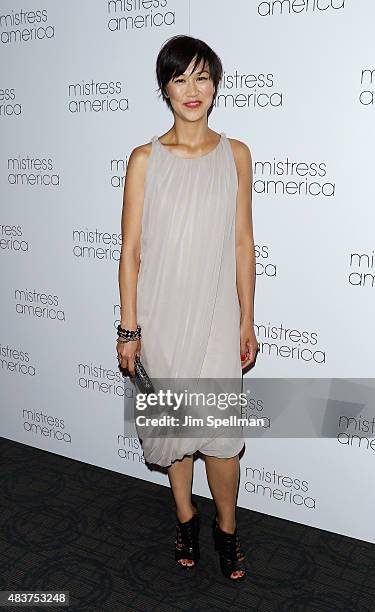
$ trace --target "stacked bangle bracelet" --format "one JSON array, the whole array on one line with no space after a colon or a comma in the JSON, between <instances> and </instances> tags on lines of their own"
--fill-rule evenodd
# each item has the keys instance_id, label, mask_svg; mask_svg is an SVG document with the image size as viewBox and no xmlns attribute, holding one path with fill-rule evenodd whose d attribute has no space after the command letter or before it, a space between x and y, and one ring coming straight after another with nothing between
<instances>
[{"instance_id":1,"label":"stacked bangle bracelet","mask_svg":"<svg viewBox=\"0 0 375 612\"><path fill-rule=\"evenodd\" d=\"M118 341L121 342L127 342L139 339L141 338L141 328L138 324L136 330L131 330L125 329L118 325L117 327L118 337Z\"/></svg>"}]
</instances>

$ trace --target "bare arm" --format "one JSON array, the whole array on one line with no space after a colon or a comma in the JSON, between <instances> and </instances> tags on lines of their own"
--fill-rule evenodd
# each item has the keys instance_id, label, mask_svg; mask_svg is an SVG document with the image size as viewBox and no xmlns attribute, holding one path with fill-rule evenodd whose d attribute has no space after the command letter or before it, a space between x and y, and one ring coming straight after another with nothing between
<instances>
[{"instance_id":1,"label":"bare arm","mask_svg":"<svg viewBox=\"0 0 375 612\"><path fill-rule=\"evenodd\" d=\"M137 285L140 260L140 243L144 194L144 182L149 154L148 145L143 145L134 149L131 154L128 163L126 174L123 197L123 205L121 222L122 236L122 243L118 273L121 310L120 325L128 329L136 329L137 321L136 303L137 299Z\"/></svg>"},{"instance_id":2,"label":"bare arm","mask_svg":"<svg viewBox=\"0 0 375 612\"><path fill-rule=\"evenodd\" d=\"M241 141L233 140L233 150L236 163L238 179L238 185L236 215L236 232L235 236L236 246L236 268L237 290L240 304L241 314L241 353L245 355L247 359L243 361L243 368L254 360L258 346L253 327L254 321L255 262L255 252L253 232L252 209L252 183L253 177L251 152L247 145Z\"/></svg>"},{"instance_id":3,"label":"bare arm","mask_svg":"<svg viewBox=\"0 0 375 612\"><path fill-rule=\"evenodd\" d=\"M253 324L253 306L255 282L255 256L252 217L252 162L251 153L247 145L237 140L236 155L236 161L238 176L237 211L236 212L236 258L237 280L237 287L241 310L241 321L246 320Z\"/></svg>"}]
</instances>

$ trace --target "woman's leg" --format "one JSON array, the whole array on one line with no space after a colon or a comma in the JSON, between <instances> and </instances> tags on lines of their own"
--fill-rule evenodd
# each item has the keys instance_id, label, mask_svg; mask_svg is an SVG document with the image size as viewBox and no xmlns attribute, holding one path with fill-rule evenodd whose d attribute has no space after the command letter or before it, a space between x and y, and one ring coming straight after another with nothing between
<instances>
[{"instance_id":1,"label":"woman's leg","mask_svg":"<svg viewBox=\"0 0 375 612\"><path fill-rule=\"evenodd\" d=\"M220 458L204 455L205 464L208 482L216 506L218 523L221 530L233 534L236 527L236 519L235 515L239 476L239 455L229 458ZM242 575L241 570L231 573L234 578Z\"/></svg>"},{"instance_id":2,"label":"woman's leg","mask_svg":"<svg viewBox=\"0 0 375 612\"><path fill-rule=\"evenodd\" d=\"M219 526L222 530L230 533L234 533L235 527L235 517L236 501L239 477L239 456L228 458L219 458L212 456L204 455L205 464L208 482L216 507Z\"/></svg>"},{"instance_id":3,"label":"woman's leg","mask_svg":"<svg viewBox=\"0 0 375 612\"><path fill-rule=\"evenodd\" d=\"M185 522L191 519L195 511L195 510L191 502L193 470L193 455L187 455L181 460L175 461L168 469L168 475L176 507L176 515L180 522ZM180 562L184 565L192 565L195 563L188 559L181 559Z\"/></svg>"}]
</instances>

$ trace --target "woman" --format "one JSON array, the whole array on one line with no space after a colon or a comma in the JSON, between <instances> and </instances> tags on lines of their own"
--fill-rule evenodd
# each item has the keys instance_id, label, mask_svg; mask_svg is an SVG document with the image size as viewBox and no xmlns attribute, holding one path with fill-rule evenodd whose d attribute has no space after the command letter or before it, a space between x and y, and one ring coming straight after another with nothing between
<instances>
[{"instance_id":1,"label":"woman","mask_svg":"<svg viewBox=\"0 0 375 612\"><path fill-rule=\"evenodd\" d=\"M181 34L169 39L159 52L156 64L156 76L162 97L174 115L174 124L164 135L134 149L130 156L126 174L122 220L123 242L119 267L121 314L117 352L120 365L134 375L134 360L138 355L150 377L208 379L242 379L242 369L255 361L258 345L253 326L253 300L255 277L255 259L251 210L252 160L249 148L242 142L217 133L208 127L208 118L213 108L223 70L219 57L205 42ZM245 559L237 530L235 513L239 474L239 455L244 443L243 437L167 438L146 437L137 427L146 461L167 467L168 474L176 506L175 560L184 568L195 567L199 559L199 511L191 496L192 490L193 456L198 450L204 458L208 481L216 507L213 531L223 574L232 580L242 580L246 573Z\"/></svg>"}]
</instances>

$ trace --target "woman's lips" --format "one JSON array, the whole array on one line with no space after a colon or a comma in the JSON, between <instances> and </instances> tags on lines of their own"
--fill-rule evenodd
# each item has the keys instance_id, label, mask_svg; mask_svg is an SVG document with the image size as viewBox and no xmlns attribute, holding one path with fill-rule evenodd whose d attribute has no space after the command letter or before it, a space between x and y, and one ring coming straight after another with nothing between
<instances>
[{"instance_id":1,"label":"woman's lips","mask_svg":"<svg viewBox=\"0 0 375 612\"><path fill-rule=\"evenodd\" d=\"M201 102L199 101L194 101L186 103L183 104L189 108L196 108L200 106L201 104Z\"/></svg>"}]
</instances>

